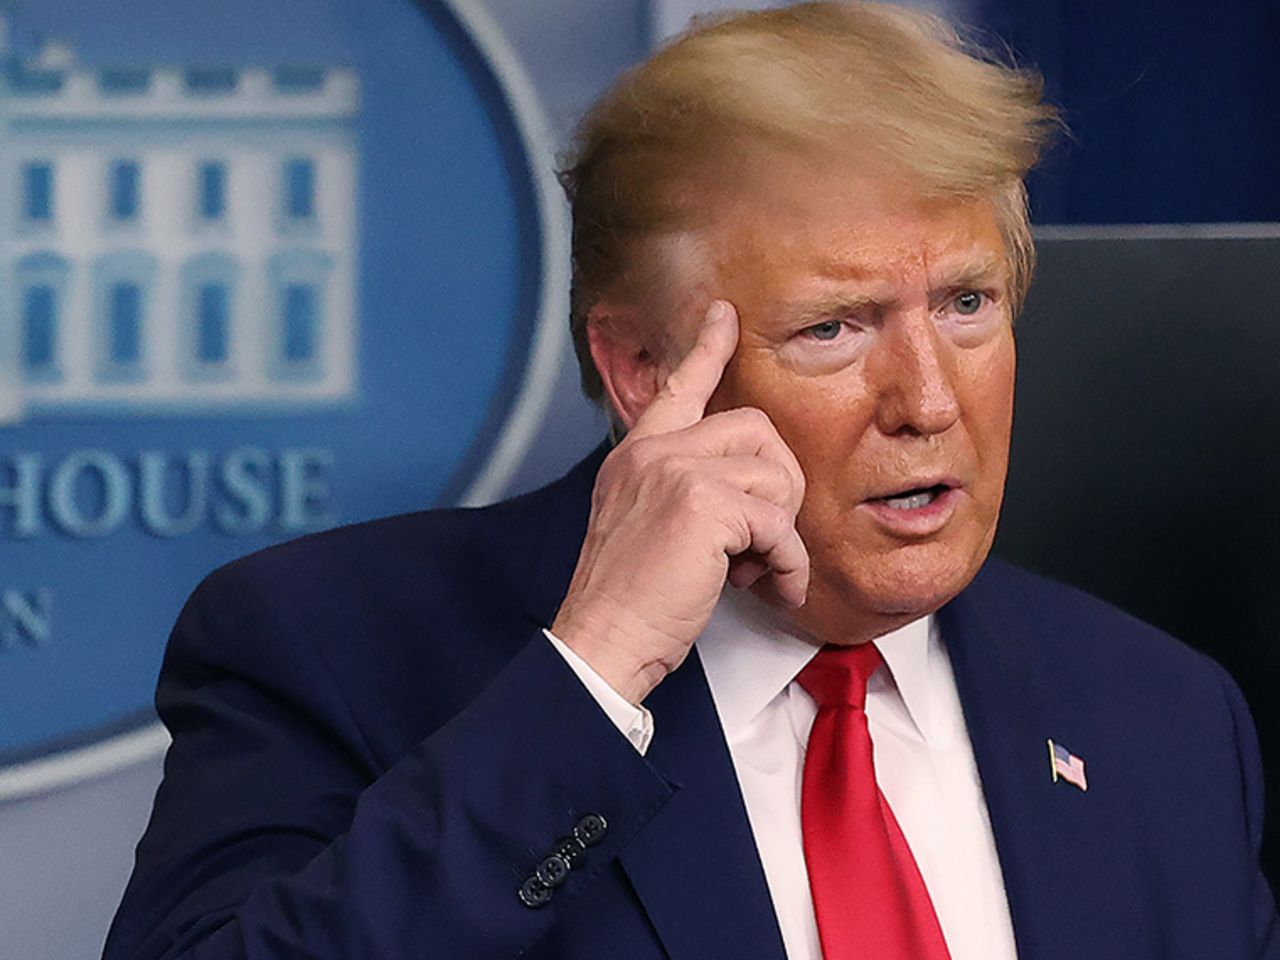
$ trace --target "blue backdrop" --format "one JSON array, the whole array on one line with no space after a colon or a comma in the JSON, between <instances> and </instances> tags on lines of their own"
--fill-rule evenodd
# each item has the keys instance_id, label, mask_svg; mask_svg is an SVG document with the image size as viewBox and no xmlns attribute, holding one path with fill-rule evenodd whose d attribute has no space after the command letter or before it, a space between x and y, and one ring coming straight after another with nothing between
<instances>
[{"instance_id":1,"label":"blue backdrop","mask_svg":"<svg viewBox=\"0 0 1280 960\"><path fill-rule=\"evenodd\" d=\"M172 510L193 501L183 470L193 451L211 462L205 515L181 536L158 537L138 521L136 504L122 502L119 527L99 536L71 535L46 516L38 532L22 534L10 510L0 512L0 587L51 595L52 634L41 647L12 641L0 674L0 766L148 722L155 676L167 631L184 596L212 566L307 529L454 502L482 465L519 389L538 313L542 267L538 215L529 165L502 93L471 41L443 6L398 0L340 0L320 5L294 0L122 0L104 7L67 0L42 0L18 10L20 57L42 37L64 39L74 51L76 70L164 65L275 66L301 63L352 67L361 81L356 140L357 389L339 404L293 410L192 408L177 416L126 407L104 411L38 409L0 431L0 486L16 485L16 458L39 455L46 471L83 451L101 451L132 473L143 451L159 451L172 466L165 478ZM147 161L153 139L181 143L185 128L166 132L166 121L148 116L129 127L83 124L64 135L107 159L136 150ZM286 451L306 451L325 491L312 517L287 519L271 473L284 474ZM246 502L226 503L226 463L253 449L252 482L271 520L245 524ZM283 121L247 121L223 134L229 149L247 137L278 136ZM76 489L84 512L101 514L105 495L87 473ZM143 247L159 242L140 232L132 241ZM230 508L234 524L217 521Z\"/></svg>"},{"instance_id":2,"label":"blue backdrop","mask_svg":"<svg viewBox=\"0 0 1280 960\"><path fill-rule=\"evenodd\" d=\"M1280 146L1280 3L1271 0L976 0L975 20L1011 46L1021 62L1039 68L1045 76L1049 98L1061 106L1072 135L1031 179L1034 215L1037 223L1155 223L1280 221L1280 178L1276 175Z\"/></svg>"}]
</instances>

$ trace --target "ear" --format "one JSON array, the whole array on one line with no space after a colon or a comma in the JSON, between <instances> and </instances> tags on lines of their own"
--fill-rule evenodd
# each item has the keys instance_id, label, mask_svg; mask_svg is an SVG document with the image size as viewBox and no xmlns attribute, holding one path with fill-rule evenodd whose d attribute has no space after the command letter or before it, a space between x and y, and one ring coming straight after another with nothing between
<instances>
[{"instance_id":1,"label":"ear","mask_svg":"<svg viewBox=\"0 0 1280 960\"><path fill-rule=\"evenodd\" d=\"M661 372L659 362L652 345L643 337L644 327L638 308L608 303L598 303L589 312L586 327L589 349L604 386L605 395L624 426L629 430L652 401L660 388Z\"/></svg>"}]
</instances>

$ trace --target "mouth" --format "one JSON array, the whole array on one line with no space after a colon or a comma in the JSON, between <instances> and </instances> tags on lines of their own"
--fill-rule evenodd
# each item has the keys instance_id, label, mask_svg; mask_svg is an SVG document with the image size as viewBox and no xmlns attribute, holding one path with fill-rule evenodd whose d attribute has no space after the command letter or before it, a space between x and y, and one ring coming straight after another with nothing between
<instances>
[{"instance_id":1,"label":"mouth","mask_svg":"<svg viewBox=\"0 0 1280 960\"><path fill-rule=\"evenodd\" d=\"M930 536L940 531L955 512L959 495L959 484L949 479L924 481L876 496L868 497L862 504L874 516L881 527L898 536L913 538Z\"/></svg>"},{"instance_id":2,"label":"mouth","mask_svg":"<svg viewBox=\"0 0 1280 960\"><path fill-rule=\"evenodd\" d=\"M901 511L908 511L922 509L929 506L955 488L955 485L945 481L941 481L930 485L913 487L881 496L868 498L868 502L882 504L889 509Z\"/></svg>"},{"instance_id":3,"label":"mouth","mask_svg":"<svg viewBox=\"0 0 1280 960\"><path fill-rule=\"evenodd\" d=\"M902 511L911 511L911 509L923 509L945 497L960 485L948 477L936 480L931 478L916 484L866 498L868 503Z\"/></svg>"}]
</instances>

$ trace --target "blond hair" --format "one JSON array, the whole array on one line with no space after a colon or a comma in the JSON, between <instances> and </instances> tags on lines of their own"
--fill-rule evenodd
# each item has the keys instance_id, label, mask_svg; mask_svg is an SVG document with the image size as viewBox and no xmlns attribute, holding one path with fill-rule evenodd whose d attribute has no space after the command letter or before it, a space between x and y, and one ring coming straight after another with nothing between
<instances>
[{"instance_id":1,"label":"blond hair","mask_svg":"<svg viewBox=\"0 0 1280 960\"><path fill-rule=\"evenodd\" d=\"M605 296L630 296L644 240L692 228L706 215L705 185L723 166L764 146L800 153L839 147L860 170L890 169L907 176L924 197L961 200L985 197L993 202L1009 259L1012 302L1017 313L1035 265L1023 179L1037 161L1058 119L1055 110L1041 100L1042 82L1036 73L1000 63L935 16L879 3L809 2L783 8L700 19L653 57L624 74L583 118L560 176L573 211L572 332L586 394L599 401L603 386L588 349L586 326L591 309Z\"/></svg>"}]
</instances>

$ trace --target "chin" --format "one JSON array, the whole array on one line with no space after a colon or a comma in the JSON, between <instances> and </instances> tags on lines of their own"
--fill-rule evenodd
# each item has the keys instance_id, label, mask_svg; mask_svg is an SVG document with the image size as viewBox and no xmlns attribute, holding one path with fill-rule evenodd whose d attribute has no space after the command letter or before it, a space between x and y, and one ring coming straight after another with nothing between
<instances>
[{"instance_id":1,"label":"chin","mask_svg":"<svg viewBox=\"0 0 1280 960\"><path fill-rule=\"evenodd\" d=\"M878 562L863 567L858 585L869 607L883 615L919 617L935 611L952 599L967 587L986 559L990 545L989 541L980 545L971 544L964 548L949 547L944 544L927 544L896 549Z\"/></svg>"},{"instance_id":2,"label":"chin","mask_svg":"<svg viewBox=\"0 0 1280 960\"><path fill-rule=\"evenodd\" d=\"M873 587L862 591L864 601L869 609L883 617L907 621L935 612L960 593L969 580L960 578L940 578L921 583L905 583L877 584Z\"/></svg>"},{"instance_id":3,"label":"chin","mask_svg":"<svg viewBox=\"0 0 1280 960\"><path fill-rule=\"evenodd\" d=\"M839 558L833 564L824 564L815 557L815 576L808 603L815 627L845 623L867 638L879 635L920 617L933 613L960 593L974 577L987 556L989 543L978 549L948 549L944 544L932 543L897 548L887 553Z\"/></svg>"}]
</instances>

